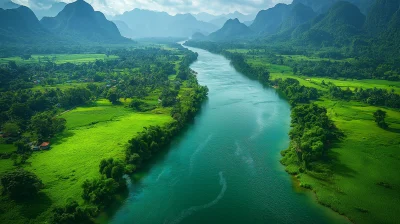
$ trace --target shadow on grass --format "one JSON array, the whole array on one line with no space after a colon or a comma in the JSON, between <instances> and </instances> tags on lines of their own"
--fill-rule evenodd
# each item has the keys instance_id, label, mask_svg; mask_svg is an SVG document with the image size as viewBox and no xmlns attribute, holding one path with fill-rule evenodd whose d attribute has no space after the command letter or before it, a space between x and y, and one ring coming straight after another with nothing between
<instances>
[{"instance_id":1,"label":"shadow on grass","mask_svg":"<svg viewBox=\"0 0 400 224\"><path fill-rule=\"evenodd\" d=\"M53 139L52 140L52 144L55 145L61 144L65 142L68 138L72 137L75 133L71 131L67 130L59 134Z\"/></svg>"},{"instance_id":2,"label":"shadow on grass","mask_svg":"<svg viewBox=\"0 0 400 224\"><path fill-rule=\"evenodd\" d=\"M331 168L333 172L333 173L346 177L354 177L358 172L352 169L346 165L341 162L339 158L339 153L332 151L329 154L330 159L332 164Z\"/></svg>"},{"instance_id":3,"label":"shadow on grass","mask_svg":"<svg viewBox=\"0 0 400 224\"><path fill-rule=\"evenodd\" d=\"M19 206L21 206L20 209L21 215L28 219L34 219L41 215L44 211L45 212L51 207L52 203L51 199L44 193L40 192L36 197L30 199L20 200L16 201Z\"/></svg>"},{"instance_id":4,"label":"shadow on grass","mask_svg":"<svg viewBox=\"0 0 400 224\"><path fill-rule=\"evenodd\" d=\"M386 129L388 131L394 133L400 133L400 129L394 128L390 128L390 127Z\"/></svg>"}]
</instances>

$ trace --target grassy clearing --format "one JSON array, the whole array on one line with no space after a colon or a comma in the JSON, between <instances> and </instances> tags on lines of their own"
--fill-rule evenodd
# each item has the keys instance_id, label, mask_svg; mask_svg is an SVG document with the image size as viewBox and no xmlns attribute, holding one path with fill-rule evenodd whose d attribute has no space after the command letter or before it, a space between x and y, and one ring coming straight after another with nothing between
<instances>
[{"instance_id":1,"label":"grassy clearing","mask_svg":"<svg viewBox=\"0 0 400 224\"><path fill-rule=\"evenodd\" d=\"M142 131L144 127L152 125L161 125L171 121L169 113L160 114L148 113L134 113L129 109L122 106L114 106L104 101L99 101L97 105L90 107L81 107L61 115L67 119L68 128L61 136L53 140L51 150L34 154L29 160L30 165L25 168L36 173L43 181L46 186L44 191L57 206L65 203L67 199L71 198L75 200L81 201L81 186L84 180L99 177L98 166L101 160L105 158L124 158L124 146L137 132Z\"/></svg>"},{"instance_id":2,"label":"grassy clearing","mask_svg":"<svg viewBox=\"0 0 400 224\"><path fill-rule=\"evenodd\" d=\"M311 186L321 203L347 216L357 223L392 223L400 218L399 200L400 196L400 178L398 174L400 157L400 112L387 109L388 115L387 121L391 127L387 130L380 129L374 122L372 113L379 108L353 102L324 100L317 103L328 108L330 118L334 120L336 125L345 133L346 137L331 150L332 163L330 165L334 174L329 180L316 178L313 173L298 175L303 186Z\"/></svg>"},{"instance_id":3,"label":"grassy clearing","mask_svg":"<svg viewBox=\"0 0 400 224\"><path fill-rule=\"evenodd\" d=\"M346 137L332 148L331 153L332 161L326 164L333 173L329 178L324 174L313 172L303 173L298 175L301 185L308 188L312 188L318 198L319 202L348 217L356 223L393 223L400 218L400 207L398 206L400 197L400 176L397 172L400 168L400 111L384 109L387 113L387 121L391 127L387 130L383 130L376 125L373 118L373 112L380 108L356 102L337 101L325 98L315 103L327 108L329 116L333 119L338 128L342 130ZM326 87L321 84L322 80L333 83L342 88L380 88L389 90L394 89L396 93L400 93L400 82L396 82L381 80L338 80L326 78L305 77L295 76L289 66L273 65L261 58L247 59L252 65L267 67L271 73L271 79L282 78L293 78L299 80L302 85L316 88L323 91L327 91ZM288 171L299 169L293 164L286 167Z\"/></svg>"},{"instance_id":4,"label":"grassy clearing","mask_svg":"<svg viewBox=\"0 0 400 224\"><path fill-rule=\"evenodd\" d=\"M290 59L296 61L313 61L317 62L318 61L324 61L341 62L350 62L354 60L353 58L348 58L339 60L326 58L322 58L314 56L295 55L294 55L278 55L283 57L286 59Z\"/></svg>"},{"instance_id":5,"label":"grassy clearing","mask_svg":"<svg viewBox=\"0 0 400 224\"><path fill-rule=\"evenodd\" d=\"M84 63L93 62L97 60L110 60L118 58L118 57L114 55L110 55L108 58L105 54L49 54L45 55L32 55L31 59L27 60L25 60L20 57L16 57L0 58L0 64L8 63L10 61L14 61L18 64L25 64L42 63L46 63L47 61L54 62L58 64L67 63Z\"/></svg>"},{"instance_id":6,"label":"grassy clearing","mask_svg":"<svg viewBox=\"0 0 400 224\"><path fill-rule=\"evenodd\" d=\"M400 168L400 111L384 109L387 113L388 130L383 130L376 125L373 118L373 112L380 108L357 102L336 101L331 99L324 98L316 103L327 108L329 116L333 119L335 123L345 134L345 138L340 142L334 145L330 153L332 160L322 166L319 173L315 172L302 173L297 176L302 186L313 189L319 202L348 217L356 223L394 223L400 219L400 176L397 172ZM381 80L366 80L332 79L324 77L307 77L294 75L292 70L289 66L276 65L269 63L267 58L248 56L247 61L254 66L267 67L271 73L271 79L284 78L295 78L304 86L316 88L323 91L327 91L326 86L321 85L322 79L326 83L330 82L344 89L349 88L353 90L357 88L369 89L375 87L394 91L400 95L400 82ZM300 56L289 56L295 60L321 61L325 59ZM297 166L294 162L285 168L289 171L299 171ZM331 170L331 175L325 174ZM290 161L295 157L289 158Z\"/></svg>"}]
</instances>

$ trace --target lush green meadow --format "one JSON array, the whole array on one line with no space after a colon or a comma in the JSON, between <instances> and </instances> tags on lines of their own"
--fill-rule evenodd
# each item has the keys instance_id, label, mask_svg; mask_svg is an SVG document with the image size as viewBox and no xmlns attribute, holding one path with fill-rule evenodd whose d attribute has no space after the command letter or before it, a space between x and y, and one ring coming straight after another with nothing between
<instances>
[{"instance_id":1,"label":"lush green meadow","mask_svg":"<svg viewBox=\"0 0 400 224\"><path fill-rule=\"evenodd\" d=\"M312 189L316 195L319 202L346 216L356 223L392 223L400 218L400 207L398 206L400 197L400 175L398 175L400 155L400 111L392 109L375 107L360 102L335 100L324 97L314 103L327 108L329 116L344 134L343 139L332 147L330 154L330 161L325 161L319 169L298 174L297 177L300 181L301 186ZM316 88L323 92L328 92L327 85L322 85L322 80L326 83L330 82L343 89L366 89L379 88L400 93L400 82L381 80L370 80L334 79L326 77L309 77L295 75L289 66L273 64L266 58L258 56L247 56L247 62L255 67L263 67L270 70L270 80L291 78L296 79L304 86ZM387 121L389 128L385 130L378 127L374 120L373 114L377 109L382 109L387 112ZM318 61L327 59L302 56L283 56L287 59L298 60ZM290 172L297 172L298 168L295 161L285 168Z\"/></svg>"},{"instance_id":2,"label":"lush green meadow","mask_svg":"<svg viewBox=\"0 0 400 224\"><path fill-rule=\"evenodd\" d=\"M329 178L321 178L318 173L310 172L298 176L302 185L311 187L321 203L347 216L357 223L390 223L400 218L400 209L398 205L400 196L400 176L398 175L400 155L400 112L387 109L389 129L385 130L378 127L374 121L372 115L378 108L355 102L334 101L325 99L316 103L327 108L329 115L334 121L338 128L344 132L345 136L342 141L335 145L331 151L332 162L328 163L333 175Z\"/></svg>"},{"instance_id":3,"label":"lush green meadow","mask_svg":"<svg viewBox=\"0 0 400 224\"><path fill-rule=\"evenodd\" d=\"M118 58L118 57L114 55L110 55L108 58L105 54L48 54L46 55L32 55L30 59L24 60L24 59L20 57L16 57L0 58L0 64L5 63L7 63L11 61L15 61L18 64L23 64L25 63L32 64L41 62L44 63L48 61L58 63L56 64L69 63L82 63L93 62L97 60L110 60Z\"/></svg>"},{"instance_id":4,"label":"lush green meadow","mask_svg":"<svg viewBox=\"0 0 400 224\"><path fill-rule=\"evenodd\" d=\"M24 168L35 173L43 181L44 187L40 196L41 202L34 201L34 207L30 202L16 203L1 196L0 212L8 208L8 212L0 213L0 218L10 223L37 223L47 219L51 213L50 208L54 206L64 206L68 200L75 200L83 203L82 196L82 184L87 179L100 178L99 167L100 161L107 158L124 159L126 143L145 127L153 125L163 125L172 121L169 108L158 108L146 113L136 113L132 109L125 107L130 101L121 99L121 105L113 105L106 100L100 100L91 105L68 111L60 115L67 120L67 129L51 142L52 146L50 150L33 153ZM1 159L0 164L0 173L15 169L12 159ZM146 102L156 104L155 93L148 96L145 100ZM11 145L2 148L2 152L7 149L11 150Z\"/></svg>"},{"instance_id":5,"label":"lush green meadow","mask_svg":"<svg viewBox=\"0 0 400 224\"><path fill-rule=\"evenodd\" d=\"M172 120L169 113L162 114L146 113L132 113L131 109L126 108L122 105L116 106L112 105L104 100L99 100L97 104L89 107L83 107L77 108L62 115L67 121L67 130L58 138L53 140L51 150L34 154L29 160L30 165L25 168L36 173L46 186L44 191L55 204L63 205L70 198L79 201L81 200L81 186L84 180L99 177L98 165L102 159L109 158L117 158L124 159L125 151L125 144L138 132L142 131L144 127L152 125L162 125Z\"/></svg>"}]
</instances>

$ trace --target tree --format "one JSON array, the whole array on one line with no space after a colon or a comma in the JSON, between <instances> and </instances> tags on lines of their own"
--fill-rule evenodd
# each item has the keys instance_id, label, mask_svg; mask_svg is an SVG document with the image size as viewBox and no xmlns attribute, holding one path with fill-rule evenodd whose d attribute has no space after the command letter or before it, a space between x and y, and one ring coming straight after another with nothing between
<instances>
[{"instance_id":1,"label":"tree","mask_svg":"<svg viewBox=\"0 0 400 224\"><path fill-rule=\"evenodd\" d=\"M83 183L82 188L83 186L83 191L82 198L86 201L95 205L104 206L109 204L112 200L119 187L119 185L114 179L110 178L107 179L103 178L101 179L96 179L91 181L87 180Z\"/></svg>"},{"instance_id":2,"label":"tree","mask_svg":"<svg viewBox=\"0 0 400 224\"><path fill-rule=\"evenodd\" d=\"M62 132L65 128L66 124L66 120L63 118L57 118L52 116L54 115L50 112L45 112L41 113L38 113L31 118L30 125L30 129L36 134L39 139L39 140L43 140L47 139L57 133Z\"/></svg>"},{"instance_id":3,"label":"tree","mask_svg":"<svg viewBox=\"0 0 400 224\"><path fill-rule=\"evenodd\" d=\"M109 90L106 97L112 104L115 104L119 102L119 95L116 89L114 88L113 88Z\"/></svg>"},{"instance_id":4,"label":"tree","mask_svg":"<svg viewBox=\"0 0 400 224\"><path fill-rule=\"evenodd\" d=\"M378 126L384 129L388 128L388 124L385 121L386 116L386 112L382 110L378 109L373 115Z\"/></svg>"},{"instance_id":5,"label":"tree","mask_svg":"<svg viewBox=\"0 0 400 224\"><path fill-rule=\"evenodd\" d=\"M97 208L88 208L80 207L78 203L75 201L69 201L65 207L57 207L53 209L53 215L50 220L50 223L55 224L65 224L86 223L84 224L94 223L92 219L93 214L97 214Z\"/></svg>"},{"instance_id":6,"label":"tree","mask_svg":"<svg viewBox=\"0 0 400 224\"><path fill-rule=\"evenodd\" d=\"M30 198L36 195L42 187L42 183L40 179L34 174L30 172L26 171L22 169L18 169L7 173L1 178L1 184L5 193L9 194L12 198L19 199Z\"/></svg>"},{"instance_id":7,"label":"tree","mask_svg":"<svg viewBox=\"0 0 400 224\"><path fill-rule=\"evenodd\" d=\"M18 136L20 131L20 126L19 128L18 124L10 122L8 122L3 125L3 131L6 136L14 137Z\"/></svg>"}]
</instances>

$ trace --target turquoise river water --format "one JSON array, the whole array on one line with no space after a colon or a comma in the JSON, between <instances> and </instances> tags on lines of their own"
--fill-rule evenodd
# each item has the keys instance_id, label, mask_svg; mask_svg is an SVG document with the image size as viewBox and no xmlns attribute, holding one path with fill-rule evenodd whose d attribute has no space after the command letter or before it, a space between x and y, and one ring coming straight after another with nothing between
<instances>
[{"instance_id":1,"label":"turquoise river water","mask_svg":"<svg viewBox=\"0 0 400 224\"><path fill-rule=\"evenodd\" d=\"M278 95L274 89L262 86L258 81L252 80L237 72L226 58L200 49L188 48L199 54L198 60L190 66L198 75L199 84L209 87L209 99L205 102L201 111L196 117L194 122L179 136L175 140L169 150L159 156L142 172L139 180L133 181L129 186L129 195L124 203L111 218L110 222L115 224L126 223L149 224L167 224L188 223L192 224L223 223L235 224L248 223L346 223L345 219L326 208L317 204L310 192L302 191L295 187L291 178L280 163L280 151L287 148L289 142L288 133L290 129L290 107L286 101Z\"/></svg>"}]
</instances>

